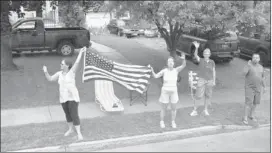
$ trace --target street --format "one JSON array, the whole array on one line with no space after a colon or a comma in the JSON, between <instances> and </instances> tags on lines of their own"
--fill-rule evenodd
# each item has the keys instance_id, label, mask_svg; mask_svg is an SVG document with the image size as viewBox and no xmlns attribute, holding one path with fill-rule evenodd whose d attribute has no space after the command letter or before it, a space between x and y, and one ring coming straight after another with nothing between
<instances>
[{"instance_id":1,"label":"street","mask_svg":"<svg viewBox=\"0 0 272 153\"><path fill-rule=\"evenodd\" d=\"M252 130L243 131L228 133L192 138L180 140L171 141L142 145L119 148L108 150L102 150L98 152L127 152L131 151L148 152L270 152L270 127L265 127L267 128L263 128Z\"/></svg>"}]
</instances>

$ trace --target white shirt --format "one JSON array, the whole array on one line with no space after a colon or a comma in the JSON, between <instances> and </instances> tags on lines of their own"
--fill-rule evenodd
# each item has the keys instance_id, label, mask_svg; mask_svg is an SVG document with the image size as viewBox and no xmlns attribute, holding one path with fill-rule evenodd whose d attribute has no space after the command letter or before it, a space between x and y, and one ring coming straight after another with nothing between
<instances>
[{"instance_id":1,"label":"white shirt","mask_svg":"<svg viewBox=\"0 0 272 153\"><path fill-rule=\"evenodd\" d=\"M52 76L52 80L57 80L58 78L59 90L59 97L60 103L64 103L68 101L73 101L80 102L79 93L75 83L75 73L72 71L70 71L65 75L62 74L62 71L60 71L58 72Z\"/></svg>"},{"instance_id":2,"label":"white shirt","mask_svg":"<svg viewBox=\"0 0 272 153\"><path fill-rule=\"evenodd\" d=\"M176 68L174 68L171 70L170 70L167 68L164 69L160 72L159 73L160 76L163 76L163 88L166 89L177 89L177 79L178 73Z\"/></svg>"}]
</instances>

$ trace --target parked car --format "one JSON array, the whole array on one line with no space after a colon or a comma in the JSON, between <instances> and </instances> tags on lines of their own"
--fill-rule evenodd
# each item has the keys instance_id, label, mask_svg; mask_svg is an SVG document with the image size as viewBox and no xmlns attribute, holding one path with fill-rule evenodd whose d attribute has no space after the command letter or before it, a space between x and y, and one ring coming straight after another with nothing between
<instances>
[{"instance_id":1,"label":"parked car","mask_svg":"<svg viewBox=\"0 0 272 153\"><path fill-rule=\"evenodd\" d=\"M151 38L155 37L159 37L159 35L160 35L158 30L157 27L153 27L151 28L145 29L144 34L145 37Z\"/></svg>"},{"instance_id":2,"label":"parked car","mask_svg":"<svg viewBox=\"0 0 272 153\"><path fill-rule=\"evenodd\" d=\"M152 27L145 29L144 33L145 37L152 38L157 37L161 37L161 35L157 27L158 26L152 26ZM169 32L170 32L170 30L168 26L164 26L165 29Z\"/></svg>"},{"instance_id":3,"label":"parked car","mask_svg":"<svg viewBox=\"0 0 272 153\"><path fill-rule=\"evenodd\" d=\"M47 28L45 27L43 18L37 18L33 18L23 19L18 21L12 25L12 51L19 53L23 51L34 51L49 50L50 52L53 50L57 50L57 52L64 56L68 56L73 54L75 49L81 48L85 46L90 47L90 35L89 31L81 27L61 28Z\"/></svg>"},{"instance_id":4,"label":"parked car","mask_svg":"<svg viewBox=\"0 0 272 153\"><path fill-rule=\"evenodd\" d=\"M180 38L177 45L177 53L179 54L182 52L192 57L195 50L195 46L191 42L196 41L200 42L199 52L198 52L200 57L203 57L203 53L204 49L209 48L211 51L211 59L218 61L230 62L234 57L239 56L239 52L238 45L239 41L237 36L235 32L231 33L232 32L219 32L211 34L211 32L201 32L201 30L196 28L190 31L186 32Z\"/></svg>"},{"instance_id":5,"label":"parked car","mask_svg":"<svg viewBox=\"0 0 272 153\"><path fill-rule=\"evenodd\" d=\"M128 39L129 38L137 36L144 35L144 29L139 26L139 24L135 23L130 20L121 20L113 19L115 20L111 20L109 24L107 26L108 30L113 34L118 34L116 35L121 36L125 35Z\"/></svg>"},{"instance_id":6,"label":"parked car","mask_svg":"<svg viewBox=\"0 0 272 153\"><path fill-rule=\"evenodd\" d=\"M260 63L264 65L269 65L267 64L271 63L271 39L270 34L252 33L252 35L247 37L243 35L239 36L240 43L239 47L241 51L241 54L242 56L251 57L253 53L259 53L261 58Z\"/></svg>"}]
</instances>

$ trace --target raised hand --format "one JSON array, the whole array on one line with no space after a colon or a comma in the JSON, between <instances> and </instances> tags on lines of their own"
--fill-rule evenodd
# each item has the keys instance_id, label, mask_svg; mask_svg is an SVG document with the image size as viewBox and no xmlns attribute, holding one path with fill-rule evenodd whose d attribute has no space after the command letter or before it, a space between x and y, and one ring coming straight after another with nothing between
<instances>
[{"instance_id":1,"label":"raised hand","mask_svg":"<svg viewBox=\"0 0 272 153\"><path fill-rule=\"evenodd\" d=\"M180 58L184 60L185 60L185 54L183 53L182 52Z\"/></svg>"},{"instance_id":2,"label":"raised hand","mask_svg":"<svg viewBox=\"0 0 272 153\"><path fill-rule=\"evenodd\" d=\"M85 52L87 49L85 45L83 48L81 48L80 52Z\"/></svg>"},{"instance_id":3,"label":"raised hand","mask_svg":"<svg viewBox=\"0 0 272 153\"><path fill-rule=\"evenodd\" d=\"M43 66L43 71L46 72L47 72L47 67L45 66Z\"/></svg>"},{"instance_id":4,"label":"raised hand","mask_svg":"<svg viewBox=\"0 0 272 153\"><path fill-rule=\"evenodd\" d=\"M200 45L201 44L196 41L194 41L193 43L197 49L198 48L199 48Z\"/></svg>"},{"instance_id":5,"label":"raised hand","mask_svg":"<svg viewBox=\"0 0 272 153\"><path fill-rule=\"evenodd\" d=\"M153 66L152 68L150 65L149 65L151 69L151 72L154 72Z\"/></svg>"},{"instance_id":6,"label":"raised hand","mask_svg":"<svg viewBox=\"0 0 272 153\"><path fill-rule=\"evenodd\" d=\"M252 65L252 61L250 59L248 62L249 67L250 66Z\"/></svg>"}]
</instances>

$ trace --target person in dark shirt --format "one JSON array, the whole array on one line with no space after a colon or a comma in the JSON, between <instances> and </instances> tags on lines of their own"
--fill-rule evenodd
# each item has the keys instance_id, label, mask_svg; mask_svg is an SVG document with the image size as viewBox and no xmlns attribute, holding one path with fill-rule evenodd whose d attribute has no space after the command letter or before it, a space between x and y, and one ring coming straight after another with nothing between
<instances>
[{"instance_id":1,"label":"person in dark shirt","mask_svg":"<svg viewBox=\"0 0 272 153\"><path fill-rule=\"evenodd\" d=\"M195 94L196 99L201 99L205 94L204 105L204 114L208 116L209 114L208 110L208 106L211 102L212 92L213 86L215 86L216 73L215 70L215 65L214 61L210 59L211 53L210 49L208 48L205 49L203 53L204 58L200 58L198 55L199 42L193 42L196 48L194 53L194 57L199 68L197 75L199 78L198 83L197 81L196 96ZM190 115L193 116L194 116L198 115L197 110L197 106L195 105L193 110Z\"/></svg>"},{"instance_id":2,"label":"person in dark shirt","mask_svg":"<svg viewBox=\"0 0 272 153\"><path fill-rule=\"evenodd\" d=\"M259 64L260 59L260 55L258 53L254 53L252 56L252 62L250 59L248 63L244 68L244 71L243 71L245 78L245 109L243 121L244 124L248 124L248 118L254 121L257 121L255 117L253 117L253 112L254 114L257 105L260 104L261 98L261 93L262 91L265 92L264 70L263 66Z\"/></svg>"}]
</instances>

